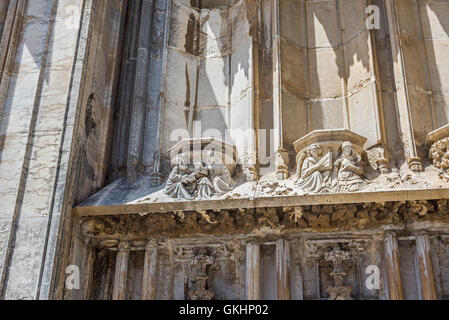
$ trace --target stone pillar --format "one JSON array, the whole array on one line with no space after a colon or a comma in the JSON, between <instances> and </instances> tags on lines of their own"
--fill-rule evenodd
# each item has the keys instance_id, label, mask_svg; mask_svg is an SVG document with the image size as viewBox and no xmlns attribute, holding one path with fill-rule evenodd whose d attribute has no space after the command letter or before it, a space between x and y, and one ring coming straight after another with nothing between
<instances>
[{"instance_id":1,"label":"stone pillar","mask_svg":"<svg viewBox=\"0 0 449 320\"><path fill-rule=\"evenodd\" d=\"M163 180L161 164L161 155L162 147L161 143L162 129L161 118L162 120L162 107L165 103L166 93L166 87L164 77L167 73L168 39L169 35L171 7L172 0L156 0L154 3L154 13L152 31L152 44L150 48L150 53L151 57L150 66L151 71L148 86L148 102L146 116L146 120L143 149L143 161L147 170L152 168L150 185L154 187L162 184Z\"/></svg>"},{"instance_id":2,"label":"stone pillar","mask_svg":"<svg viewBox=\"0 0 449 320\"><path fill-rule=\"evenodd\" d=\"M136 75L134 85L133 102L131 116L130 136L128 154L128 178L132 181L138 178L138 173L141 168L145 167L143 163L143 148L145 128L146 124L147 100L148 92L147 88L149 80L150 66L150 48L153 13L153 1L143 0L142 3L137 54L137 62Z\"/></svg>"},{"instance_id":3,"label":"stone pillar","mask_svg":"<svg viewBox=\"0 0 449 320\"><path fill-rule=\"evenodd\" d=\"M256 244L248 244L246 248L246 280L247 300L260 300L261 296L260 283L260 264L261 260L260 251L260 245Z\"/></svg>"},{"instance_id":4,"label":"stone pillar","mask_svg":"<svg viewBox=\"0 0 449 320\"><path fill-rule=\"evenodd\" d=\"M111 163L112 169L111 179L115 180L121 177L128 172L127 166L129 161L128 152L128 143L131 137L130 132L131 118L134 111L132 106L134 90L134 81L136 77L138 42L138 36L140 28L138 16L141 15L139 1L130 1L127 8L127 16L126 23L127 27L125 31L122 56L122 64L117 105L115 126L114 133L114 144Z\"/></svg>"},{"instance_id":5,"label":"stone pillar","mask_svg":"<svg viewBox=\"0 0 449 320\"><path fill-rule=\"evenodd\" d=\"M284 147L283 130L282 90L281 59L281 44L279 8L279 0L274 0L272 5L273 43L273 106L274 126L275 132L274 149L276 156L276 176L278 180L284 180L289 178L289 169L288 171L289 156Z\"/></svg>"},{"instance_id":6,"label":"stone pillar","mask_svg":"<svg viewBox=\"0 0 449 320\"><path fill-rule=\"evenodd\" d=\"M93 281L94 272L95 252L95 247L92 239L88 239L85 241L86 251L86 257L85 266L86 266L84 282L81 287L83 291L83 300L90 300L91 298L92 287Z\"/></svg>"},{"instance_id":7,"label":"stone pillar","mask_svg":"<svg viewBox=\"0 0 449 320\"><path fill-rule=\"evenodd\" d=\"M396 9L394 0L387 0L385 4L388 22L393 62L393 72L395 80L396 92L396 106L398 111L400 132L401 132L403 139L405 152L410 170L417 172L422 171L422 161L418 156L412 122L408 91L403 53L401 47L402 46Z\"/></svg>"},{"instance_id":8,"label":"stone pillar","mask_svg":"<svg viewBox=\"0 0 449 320\"><path fill-rule=\"evenodd\" d=\"M291 300L290 285L290 246L288 242L284 240L279 240L276 245L276 268L277 280L277 294L278 300Z\"/></svg>"},{"instance_id":9,"label":"stone pillar","mask_svg":"<svg viewBox=\"0 0 449 320\"><path fill-rule=\"evenodd\" d=\"M110 252L108 259L108 265L105 284L103 292L103 299L106 300L110 300L112 295L114 272L114 265L115 261L114 256L112 252Z\"/></svg>"},{"instance_id":10,"label":"stone pillar","mask_svg":"<svg viewBox=\"0 0 449 320\"><path fill-rule=\"evenodd\" d=\"M118 252L117 256L114 282L113 295L112 300L125 300L126 291L129 256L130 247L128 242L125 241L118 244Z\"/></svg>"},{"instance_id":11,"label":"stone pillar","mask_svg":"<svg viewBox=\"0 0 449 320\"><path fill-rule=\"evenodd\" d=\"M156 298L157 291L156 287L157 283L157 268L158 248L157 243L153 241L150 241L147 246L145 255L144 264L143 278L142 285L142 300L155 300Z\"/></svg>"},{"instance_id":12,"label":"stone pillar","mask_svg":"<svg viewBox=\"0 0 449 320\"><path fill-rule=\"evenodd\" d=\"M396 235L394 232L388 232L386 235L384 240L385 244L385 255L387 271L388 278L389 296L389 300L403 300L402 280L401 279L399 260L399 250Z\"/></svg>"},{"instance_id":13,"label":"stone pillar","mask_svg":"<svg viewBox=\"0 0 449 320\"><path fill-rule=\"evenodd\" d=\"M420 233L416 235L416 252L417 258L419 265L419 270L421 286L422 298L424 300L438 300L437 296L435 280L432 264L430 250L430 240L428 234L424 233Z\"/></svg>"}]
</instances>

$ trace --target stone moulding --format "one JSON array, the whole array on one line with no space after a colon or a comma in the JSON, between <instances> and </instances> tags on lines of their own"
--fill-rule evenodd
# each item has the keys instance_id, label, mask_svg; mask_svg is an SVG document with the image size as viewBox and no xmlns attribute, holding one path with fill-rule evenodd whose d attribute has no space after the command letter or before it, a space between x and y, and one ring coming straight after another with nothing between
<instances>
[{"instance_id":1,"label":"stone moulding","mask_svg":"<svg viewBox=\"0 0 449 320\"><path fill-rule=\"evenodd\" d=\"M440 178L448 182L449 182L449 124L445 126L430 133L427 137L426 145L430 147L429 158L433 161L433 165L440 170Z\"/></svg>"},{"instance_id":2,"label":"stone moulding","mask_svg":"<svg viewBox=\"0 0 449 320\"><path fill-rule=\"evenodd\" d=\"M348 141L361 148L366 144L367 138L363 137L348 130L344 129L336 129L334 130L317 130L310 133L304 137L294 142L294 147L296 152L299 153L305 149L312 144L317 143L336 142L340 141L341 142Z\"/></svg>"},{"instance_id":3,"label":"stone moulding","mask_svg":"<svg viewBox=\"0 0 449 320\"><path fill-rule=\"evenodd\" d=\"M130 241L139 243L146 239L164 239L168 237L185 238L201 235L212 235L216 236L233 235L248 235L263 228L269 233L270 229L275 234L281 232L291 233L300 232L347 232L367 230L412 230L420 225L431 223L437 228L446 228L449 224L449 200L436 200L434 201L419 201L375 203L311 206L244 209L224 210L192 211L149 214L145 216L139 214L116 216L78 217L84 236L106 246L110 246L112 240L119 240L125 237Z\"/></svg>"},{"instance_id":4,"label":"stone moulding","mask_svg":"<svg viewBox=\"0 0 449 320\"><path fill-rule=\"evenodd\" d=\"M296 207L312 205L321 205L325 204L329 205L378 202L401 201L432 200L449 199L449 188L444 189L428 190L429 189L417 190L381 191L377 192L359 192L355 198L353 193L331 194L323 194L296 196L289 196L264 198L246 199L209 200L201 201L184 201L160 203L132 203L120 205L104 206L78 206L73 209L75 214L79 216L129 215L130 214L142 213L147 214L151 213L180 212L195 210L216 210L217 208L226 209L251 208L276 207L282 205L292 207Z\"/></svg>"}]
</instances>

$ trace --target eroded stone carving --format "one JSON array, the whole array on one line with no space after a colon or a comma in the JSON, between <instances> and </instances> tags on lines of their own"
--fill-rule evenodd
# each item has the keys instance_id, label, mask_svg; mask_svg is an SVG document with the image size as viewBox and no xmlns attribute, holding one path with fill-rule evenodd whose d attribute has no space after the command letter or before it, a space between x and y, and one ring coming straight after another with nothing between
<instances>
[{"instance_id":1,"label":"eroded stone carving","mask_svg":"<svg viewBox=\"0 0 449 320\"><path fill-rule=\"evenodd\" d=\"M442 179L449 182L449 138L445 138L434 143L430 149L430 158L433 162L433 165L437 168L441 170L440 177Z\"/></svg>"},{"instance_id":2,"label":"eroded stone carving","mask_svg":"<svg viewBox=\"0 0 449 320\"><path fill-rule=\"evenodd\" d=\"M212 300L216 294L212 290L208 289L208 281L209 277L207 273L207 268L214 263L214 259L212 256L205 254L199 254L192 259L191 264L191 268L194 275L194 279L192 285L192 287L189 291L189 300Z\"/></svg>"},{"instance_id":3,"label":"eroded stone carving","mask_svg":"<svg viewBox=\"0 0 449 320\"><path fill-rule=\"evenodd\" d=\"M90 237L94 235L97 239L106 240L119 240L126 236L129 240L147 238L202 234L222 235L227 234L248 234L259 228L278 228L284 230L319 231L344 231L365 230L387 226L396 226L400 228L411 228L415 222L421 223L430 221L447 224L449 223L449 200L439 200L437 201L420 201L425 205L427 210L425 215L414 210L414 204L407 202L396 202L360 204L292 207L221 210L217 213L212 210L207 211L207 216L218 223L210 224L202 214L195 211L187 211L180 215L172 211L156 213L145 215L120 215L85 217L80 221L84 236ZM280 219L281 215L284 219Z\"/></svg>"},{"instance_id":4,"label":"eroded stone carving","mask_svg":"<svg viewBox=\"0 0 449 320\"><path fill-rule=\"evenodd\" d=\"M365 168L368 162L366 158L366 151L362 148L367 139L346 130L328 130L326 131L315 131L303 138L295 142L295 148L298 153L297 162L297 174L298 180L296 184L300 189L307 193L318 194L332 192L356 192L362 190L367 184L364 176Z\"/></svg>"},{"instance_id":5,"label":"eroded stone carving","mask_svg":"<svg viewBox=\"0 0 449 320\"><path fill-rule=\"evenodd\" d=\"M224 153L212 150L203 150L200 147L199 154L199 160L194 164L191 162L197 158L194 153L190 151L179 154L173 159L172 164L173 169L168 179L164 193L175 199L188 200L206 200L216 196L220 196L232 191L235 185L231 171L234 165L232 159L230 165L224 161ZM216 142L213 140L207 140L210 142ZM199 146L204 141L200 141Z\"/></svg>"},{"instance_id":6,"label":"eroded stone carving","mask_svg":"<svg viewBox=\"0 0 449 320\"><path fill-rule=\"evenodd\" d=\"M350 259L350 253L346 251L341 250L335 247L333 250L327 253L324 257L326 261L331 261L333 265L333 269L330 275L332 276L333 280L333 285L328 287L326 291L329 295L329 300L354 300L351 296L353 289L349 286L344 285L345 278L347 274L344 270L343 266L343 262Z\"/></svg>"},{"instance_id":7,"label":"eroded stone carving","mask_svg":"<svg viewBox=\"0 0 449 320\"><path fill-rule=\"evenodd\" d=\"M281 148L278 152L277 151L275 164L276 168L276 174L277 180L284 180L289 178L289 172L288 161L286 161L286 159L288 160L288 155L286 151L282 149Z\"/></svg>"},{"instance_id":8,"label":"eroded stone carving","mask_svg":"<svg viewBox=\"0 0 449 320\"><path fill-rule=\"evenodd\" d=\"M173 198L181 199L190 200L194 198L194 194L197 189L197 185L198 181L194 171L189 165L189 160L183 155L178 155L172 162L173 169L168 179L165 191L166 194Z\"/></svg>"},{"instance_id":9,"label":"eroded stone carving","mask_svg":"<svg viewBox=\"0 0 449 320\"><path fill-rule=\"evenodd\" d=\"M342 153L340 157L335 161L334 165L334 169L336 180L336 184L334 190L341 192L355 192L363 189L366 184L363 177L365 164L364 164L361 156L355 151L351 142L344 142L342 146Z\"/></svg>"},{"instance_id":10,"label":"eroded stone carving","mask_svg":"<svg viewBox=\"0 0 449 320\"><path fill-rule=\"evenodd\" d=\"M197 166L198 171L201 176L200 184L198 192L198 199L207 199L215 195L223 195L231 191L235 184L230 172L226 166L218 159L214 151L209 151L206 161L205 166L202 163Z\"/></svg>"},{"instance_id":11,"label":"eroded stone carving","mask_svg":"<svg viewBox=\"0 0 449 320\"><path fill-rule=\"evenodd\" d=\"M302 189L311 193L322 193L330 191L332 179L332 152L330 151L324 155L321 146L314 144L309 147L307 153L299 154L298 161L298 175L299 179L296 184Z\"/></svg>"},{"instance_id":12,"label":"eroded stone carving","mask_svg":"<svg viewBox=\"0 0 449 320\"><path fill-rule=\"evenodd\" d=\"M430 148L429 157L433 162L433 164L436 168L440 169L440 178L448 182L449 182L449 124L430 133L427 137L427 144Z\"/></svg>"}]
</instances>

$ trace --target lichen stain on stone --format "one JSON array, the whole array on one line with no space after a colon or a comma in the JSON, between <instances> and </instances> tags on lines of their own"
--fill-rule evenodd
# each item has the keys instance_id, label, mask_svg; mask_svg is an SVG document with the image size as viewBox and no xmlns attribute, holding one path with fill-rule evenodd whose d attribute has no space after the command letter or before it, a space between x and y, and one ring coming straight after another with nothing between
<instances>
[{"instance_id":1,"label":"lichen stain on stone","mask_svg":"<svg viewBox=\"0 0 449 320\"><path fill-rule=\"evenodd\" d=\"M186 109L185 111L185 115L186 127L187 129L189 126L189 119L191 103L191 88L190 77L189 72L188 65L187 63L185 68L186 86L186 100L184 105Z\"/></svg>"},{"instance_id":2,"label":"lichen stain on stone","mask_svg":"<svg viewBox=\"0 0 449 320\"><path fill-rule=\"evenodd\" d=\"M3 151L5 145L6 135L2 134L1 136L0 134L0 152Z\"/></svg>"},{"instance_id":3,"label":"lichen stain on stone","mask_svg":"<svg viewBox=\"0 0 449 320\"><path fill-rule=\"evenodd\" d=\"M88 98L87 106L86 109L85 124L86 136L88 136L96 129L96 125L93 114L94 113L93 111L95 99L95 95L93 92Z\"/></svg>"},{"instance_id":4,"label":"lichen stain on stone","mask_svg":"<svg viewBox=\"0 0 449 320\"><path fill-rule=\"evenodd\" d=\"M197 40L197 30L199 30L199 22L196 18L194 14L193 13L189 15L189 20L187 25L187 29L185 37L185 48L186 52L194 56L198 56L199 55L198 51Z\"/></svg>"}]
</instances>

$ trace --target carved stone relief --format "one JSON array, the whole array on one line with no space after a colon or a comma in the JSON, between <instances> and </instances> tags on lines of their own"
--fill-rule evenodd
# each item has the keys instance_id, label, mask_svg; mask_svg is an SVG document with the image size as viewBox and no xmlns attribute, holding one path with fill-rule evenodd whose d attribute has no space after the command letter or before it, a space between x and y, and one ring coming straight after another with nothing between
<instances>
[{"instance_id":1,"label":"carved stone relief","mask_svg":"<svg viewBox=\"0 0 449 320\"><path fill-rule=\"evenodd\" d=\"M324 258L327 261L331 261L333 265L333 269L330 274L333 279L333 285L329 286L326 291L329 295L329 300L354 300L351 296L353 289L349 286L344 285L345 278L347 274L344 270L343 265L344 261L350 260L350 255L348 251L344 251L337 248L334 248L333 250L327 253Z\"/></svg>"},{"instance_id":2,"label":"carved stone relief","mask_svg":"<svg viewBox=\"0 0 449 320\"><path fill-rule=\"evenodd\" d=\"M331 191L332 179L332 151L329 150L325 155L320 145L316 144L312 144L306 153L301 153L298 157L297 161L298 171L297 170L298 176L297 186L307 192L312 193L322 193Z\"/></svg>"},{"instance_id":3,"label":"carved stone relief","mask_svg":"<svg viewBox=\"0 0 449 320\"><path fill-rule=\"evenodd\" d=\"M214 259L212 256L205 254L199 254L192 259L191 264L191 270L194 275L192 285L192 287L189 291L189 300L212 300L216 294L212 290L208 289L208 281L209 277L207 273L208 267L214 263Z\"/></svg>"},{"instance_id":4,"label":"carved stone relief","mask_svg":"<svg viewBox=\"0 0 449 320\"><path fill-rule=\"evenodd\" d=\"M172 171L168 179L164 193L174 199L189 200L206 200L216 196L221 196L233 190L235 183L231 175L235 169L234 151L232 147L226 146L222 143L213 139L204 139L199 141L190 140L186 140L175 146L179 150L186 146L188 150L174 157L172 161ZM191 151L190 146L197 144L199 151ZM219 144L223 144L218 151L214 151Z\"/></svg>"},{"instance_id":5,"label":"carved stone relief","mask_svg":"<svg viewBox=\"0 0 449 320\"><path fill-rule=\"evenodd\" d=\"M440 177L442 179L449 182L449 138L445 138L445 139L438 141L431 146L430 153L430 158L433 162L433 165L437 168L441 170Z\"/></svg>"},{"instance_id":6,"label":"carved stone relief","mask_svg":"<svg viewBox=\"0 0 449 320\"><path fill-rule=\"evenodd\" d=\"M449 124L431 133L427 137L427 143L430 147L429 158L433 161L433 165L440 170L440 178L445 181L449 182Z\"/></svg>"},{"instance_id":7,"label":"carved stone relief","mask_svg":"<svg viewBox=\"0 0 449 320\"><path fill-rule=\"evenodd\" d=\"M366 151L362 148L366 141L366 139L351 132L346 130L329 130L327 131L315 131L303 138L295 142L295 148L298 153L297 160L297 180L296 185L306 193L316 194L334 192L356 192L362 190L366 187L367 182L364 176L365 168L368 164Z\"/></svg>"},{"instance_id":8,"label":"carved stone relief","mask_svg":"<svg viewBox=\"0 0 449 320\"><path fill-rule=\"evenodd\" d=\"M321 286L322 290L321 294L331 300L353 300L354 286L358 286L358 283L345 283L348 281L347 277L352 273L359 272L357 265L360 264L361 257L368 251L369 240L350 240L336 239L334 240L310 240L306 242L306 255L310 261L315 261L318 263L320 272L317 280L321 282Z\"/></svg>"}]
</instances>

